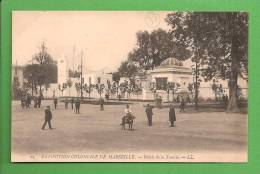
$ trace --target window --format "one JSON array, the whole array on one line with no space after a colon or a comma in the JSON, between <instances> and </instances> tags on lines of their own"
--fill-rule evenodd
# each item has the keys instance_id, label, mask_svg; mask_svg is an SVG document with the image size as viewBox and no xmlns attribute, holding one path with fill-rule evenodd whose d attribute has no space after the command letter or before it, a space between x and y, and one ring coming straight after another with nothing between
<instances>
[{"instance_id":1,"label":"window","mask_svg":"<svg viewBox=\"0 0 260 174\"><path fill-rule=\"evenodd\" d=\"M101 78L99 76L97 79L97 83L100 84L101 82Z\"/></svg>"},{"instance_id":2,"label":"window","mask_svg":"<svg viewBox=\"0 0 260 174\"><path fill-rule=\"evenodd\" d=\"M156 82L156 89L161 90L166 90L167 82L167 77L164 77L160 78L155 78Z\"/></svg>"}]
</instances>

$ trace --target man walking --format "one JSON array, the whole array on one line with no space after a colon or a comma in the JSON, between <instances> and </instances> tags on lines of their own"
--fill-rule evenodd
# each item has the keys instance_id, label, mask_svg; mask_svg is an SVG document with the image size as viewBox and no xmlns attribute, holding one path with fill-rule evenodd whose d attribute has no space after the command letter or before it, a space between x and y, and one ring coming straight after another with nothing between
<instances>
[{"instance_id":1,"label":"man walking","mask_svg":"<svg viewBox=\"0 0 260 174\"><path fill-rule=\"evenodd\" d=\"M80 106L80 101L78 97L75 103L76 113L77 114L79 114Z\"/></svg>"},{"instance_id":2,"label":"man walking","mask_svg":"<svg viewBox=\"0 0 260 174\"><path fill-rule=\"evenodd\" d=\"M171 125L170 126L170 127L174 127L174 121L176 121L176 119L175 110L172 104L170 105L169 116L169 120Z\"/></svg>"},{"instance_id":3,"label":"man walking","mask_svg":"<svg viewBox=\"0 0 260 174\"><path fill-rule=\"evenodd\" d=\"M53 129L51 125L52 114L50 110L50 106L47 106L45 110L45 121L43 125L42 126L42 130L44 130L47 123L48 123L49 129Z\"/></svg>"},{"instance_id":4,"label":"man walking","mask_svg":"<svg viewBox=\"0 0 260 174\"><path fill-rule=\"evenodd\" d=\"M148 122L148 126L152 126L152 117L153 115L152 106L151 106L148 104L147 103L146 111L145 111L147 115Z\"/></svg>"}]
</instances>

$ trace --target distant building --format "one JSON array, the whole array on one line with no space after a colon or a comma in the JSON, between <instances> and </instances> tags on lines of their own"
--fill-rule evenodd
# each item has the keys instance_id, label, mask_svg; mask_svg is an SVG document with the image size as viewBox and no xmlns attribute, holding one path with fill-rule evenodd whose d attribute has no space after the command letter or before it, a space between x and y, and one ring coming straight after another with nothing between
<instances>
[{"instance_id":1,"label":"distant building","mask_svg":"<svg viewBox=\"0 0 260 174\"><path fill-rule=\"evenodd\" d=\"M12 84L17 83L18 83L20 87L23 86L24 80L25 80L24 77L24 73L23 75L24 69L24 67L23 66L19 66L15 65L16 66L12 66Z\"/></svg>"},{"instance_id":2,"label":"distant building","mask_svg":"<svg viewBox=\"0 0 260 174\"><path fill-rule=\"evenodd\" d=\"M192 83L192 72L191 68L185 67L183 66L183 62L180 61L175 58L169 58L161 62L161 64L153 69L146 72L147 79L145 80L142 79L142 86L144 87L143 94L143 99L152 99L154 98L154 94L151 90L151 84L155 84L156 86L156 95L158 95L162 97L164 101L168 100L169 96L169 100L172 100L172 95L168 96L166 90L167 92L167 86L169 83L174 84L174 92L176 97L179 93L184 93L188 94L189 93L188 88L189 83Z\"/></svg>"},{"instance_id":3,"label":"distant building","mask_svg":"<svg viewBox=\"0 0 260 174\"><path fill-rule=\"evenodd\" d=\"M154 92L150 89L152 89L152 85L155 85L156 91L156 96L161 96L164 101L170 100L171 102L173 99L173 97L186 97L189 95L192 99L194 96L194 92L189 91L189 85L193 84L195 80L192 73L191 65L187 66L188 62L181 62L175 58L169 58L163 61L162 61L160 65L156 67L152 70L148 70L141 75L136 76L136 82L142 86L142 100L150 100L154 99ZM215 94L213 90L212 91L213 80L206 82L200 82L199 91L199 98L206 100L215 98ZM238 79L238 84L239 88L238 93L239 93L239 97L247 99L248 94L247 93L248 90L247 85L247 79L240 77ZM228 94L229 90L228 85L228 80L216 79L215 83L218 85L221 85L223 90L221 94ZM174 96L171 90L169 96L167 93L167 84L172 83L176 84L175 85ZM123 76L120 80L120 82L127 81L129 79ZM182 65L185 63L186 66Z\"/></svg>"},{"instance_id":4,"label":"distant building","mask_svg":"<svg viewBox=\"0 0 260 174\"><path fill-rule=\"evenodd\" d=\"M170 82L180 85L178 89L177 88L178 92L188 92L188 84L192 82L192 72L191 68L185 67L183 66L182 62L174 58L169 58L161 62L160 66L159 66L152 70L148 71L148 73L151 77L152 82L155 82L157 90L165 90L168 83Z\"/></svg>"},{"instance_id":5,"label":"distant building","mask_svg":"<svg viewBox=\"0 0 260 174\"><path fill-rule=\"evenodd\" d=\"M62 86L63 83L67 83L69 79L70 81L71 79L72 84L71 88L67 87L62 93L59 89L53 89L54 92L55 90L55 95L58 96L62 96L60 95L67 96L80 96L80 92L76 90L76 84L81 84L81 79L79 74L79 77L74 77L74 78L69 76L69 69L67 63L67 61L63 58L58 60L58 82L57 86ZM83 85L85 84L89 85L90 84L94 85L97 84L104 84L106 85L108 81L112 82L112 71L107 68L102 69L98 71L95 71L87 69L83 67L82 71L82 75ZM93 89L92 93L92 97L99 97L99 94ZM80 73L81 72L80 67L77 71ZM86 96L86 92L83 91L84 96Z\"/></svg>"}]
</instances>

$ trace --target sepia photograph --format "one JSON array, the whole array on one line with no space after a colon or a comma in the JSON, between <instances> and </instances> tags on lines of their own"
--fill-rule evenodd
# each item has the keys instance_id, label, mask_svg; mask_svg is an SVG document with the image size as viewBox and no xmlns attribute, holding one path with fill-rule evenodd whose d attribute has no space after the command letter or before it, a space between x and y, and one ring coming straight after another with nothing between
<instances>
[{"instance_id":1,"label":"sepia photograph","mask_svg":"<svg viewBox=\"0 0 260 174\"><path fill-rule=\"evenodd\" d=\"M150 11L12 11L12 106L11 129L11 162L18 162L238 162L248 162L248 12L242 12Z\"/></svg>"}]
</instances>

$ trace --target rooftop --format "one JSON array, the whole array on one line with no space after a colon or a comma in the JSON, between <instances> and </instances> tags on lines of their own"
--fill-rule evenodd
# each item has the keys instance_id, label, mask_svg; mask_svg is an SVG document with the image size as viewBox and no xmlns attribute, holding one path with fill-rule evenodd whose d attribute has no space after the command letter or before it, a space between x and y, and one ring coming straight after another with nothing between
<instances>
[{"instance_id":1,"label":"rooftop","mask_svg":"<svg viewBox=\"0 0 260 174\"><path fill-rule=\"evenodd\" d=\"M155 68L155 69L148 71L151 73L156 73L171 72L180 73L191 74L192 72L191 68L185 67L183 66L183 62L175 58L167 58L166 60L162 61L160 65L156 67Z\"/></svg>"}]
</instances>

